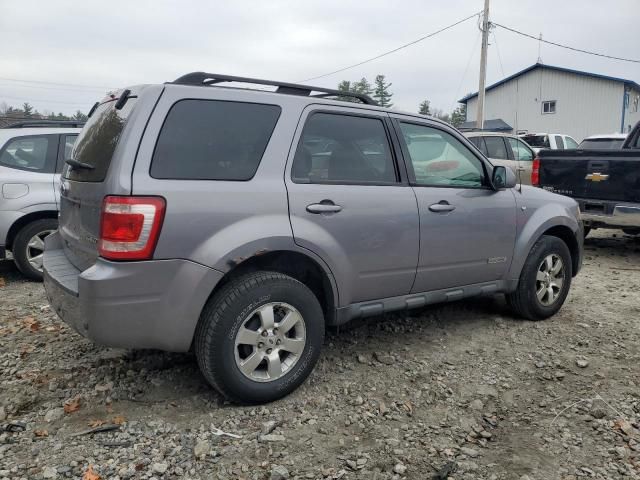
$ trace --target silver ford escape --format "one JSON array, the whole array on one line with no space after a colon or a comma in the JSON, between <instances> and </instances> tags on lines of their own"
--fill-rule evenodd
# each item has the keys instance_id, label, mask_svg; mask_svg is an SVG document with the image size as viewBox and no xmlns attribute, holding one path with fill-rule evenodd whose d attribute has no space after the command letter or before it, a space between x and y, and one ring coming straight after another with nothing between
<instances>
[{"instance_id":1,"label":"silver ford escape","mask_svg":"<svg viewBox=\"0 0 640 480\"><path fill-rule=\"evenodd\" d=\"M92 341L109 346L195 352L205 379L231 400L246 403L268 402L295 390L311 372L319 356L326 325L338 325L355 318L481 295L505 293L517 316L533 320L548 318L559 310L581 265L583 234L577 206L574 200L517 184L512 170L493 165L460 133L447 124L432 118L380 108L367 96L347 94L360 104L331 99L346 93L316 87L196 72L162 85L135 86L118 92L99 102L77 140L62 177L59 231L47 237L44 259L45 286L51 304L63 320ZM274 86L272 92L228 86L235 82Z\"/></svg>"}]
</instances>

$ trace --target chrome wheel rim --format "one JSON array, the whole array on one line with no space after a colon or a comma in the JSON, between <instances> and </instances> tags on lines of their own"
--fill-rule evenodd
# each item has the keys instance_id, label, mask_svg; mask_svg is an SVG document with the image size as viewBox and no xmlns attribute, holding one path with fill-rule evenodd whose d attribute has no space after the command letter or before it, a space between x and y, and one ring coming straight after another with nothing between
<instances>
[{"instance_id":1,"label":"chrome wheel rim","mask_svg":"<svg viewBox=\"0 0 640 480\"><path fill-rule=\"evenodd\" d=\"M26 255L27 260L31 267L40 272L43 272L43 265L44 239L55 230L45 230L34 235L27 244Z\"/></svg>"},{"instance_id":2,"label":"chrome wheel rim","mask_svg":"<svg viewBox=\"0 0 640 480\"><path fill-rule=\"evenodd\" d=\"M283 377L296 365L302 354L306 343L306 331L304 319L297 309L286 303L276 302L263 305L256 309L247 316L240 327L235 338L234 349L236 366L245 377L258 382L271 382Z\"/></svg>"},{"instance_id":3,"label":"chrome wheel rim","mask_svg":"<svg viewBox=\"0 0 640 480\"><path fill-rule=\"evenodd\" d=\"M556 302L562 292L565 279L565 271L564 264L560 256L556 254L550 254L543 259L537 271L536 278L536 296L539 302L545 306L550 306Z\"/></svg>"}]
</instances>

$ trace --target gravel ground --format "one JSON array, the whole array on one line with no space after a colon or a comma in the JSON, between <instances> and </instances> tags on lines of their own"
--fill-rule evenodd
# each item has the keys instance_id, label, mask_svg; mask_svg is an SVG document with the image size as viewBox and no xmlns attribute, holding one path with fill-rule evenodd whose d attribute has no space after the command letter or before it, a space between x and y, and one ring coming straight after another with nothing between
<instances>
[{"instance_id":1,"label":"gravel ground","mask_svg":"<svg viewBox=\"0 0 640 480\"><path fill-rule=\"evenodd\" d=\"M545 480L640 478L640 240L614 231L597 231L587 240L584 270L575 281L567 303L553 320L537 323L512 319L501 298L444 305L406 314L377 318L328 334L321 359L310 379L290 397L262 407L240 407L227 403L204 382L192 355L110 349L93 345L62 324L48 307L41 285L23 280L9 261L0 262L0 479L60 478L111 479L143 478L262 479L379 479L424 478ZM218 429L236 436L217 435Z\"/></svg>"}]
</instances>

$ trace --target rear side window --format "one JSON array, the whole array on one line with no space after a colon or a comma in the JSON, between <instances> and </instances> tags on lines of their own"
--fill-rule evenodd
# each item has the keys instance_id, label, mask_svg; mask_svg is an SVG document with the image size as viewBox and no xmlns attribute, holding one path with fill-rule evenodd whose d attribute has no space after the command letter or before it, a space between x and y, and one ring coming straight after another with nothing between
<instances>
[{"instance_id":1,"label":"rear side window","mask_svg":"<svg viewBox=\"0 0 640 480\"><path fill-rule=\"evenodd\" d=\"M91 169L70 168L66 167L63 176L71 180L86 182L100 182L104 180L119 139L128 118L137 101L137 97L129 97L122 109L115 109L116 100L111 101L101 104L88 120L78 137L71 153L72 159L91 166Z\"/></svg>"},{"instance_id":2,"label":"rear side window","mask_svg":"<svg viewBox=\"0 0 640 480\"><path fill-rule=\"evenodd\" d=\"M487 155L487 150L484 142L483 137L479 136L480 137L470 137L469 140L472 143L485 155Z\"/></svg>"},{"instance_id":3,"label":"rear side window","mask_svg":"<svg viewBox=\"0 0 640 480\"><path fill-rule=\"evenodd\" d=\"M210 180L245 181L251 179L255 174L276 124L281 111L280 107L275 105L209 100L182 100L173 105L166 118L158 139L152 161L150 172L151 176L158 179Z\"/></svg>"},{"instance_id":4,"label":"rear side window","mask_svg":"<svg viewBox=\"0 0 640 480\"><path fill-rule=\"evenodd\" d=\"M556 147L557 149L561 149L561 150L565 149L565 144L564 146L563 138L560 136L556 135L555 137Z\"/></svg>"},{"instance_id":5,"label":"rear side window","mask_svg":"<svg viewBox=\"0 0 640 480\"><path fill-rule=\"evenodd\" d=\"M528 145L532 147L541 148L550 148L549 139L547 135L525 135L523 138Z\"/></svg>"},{"instance_id":6,"label":"rear side window","mask_svg":"<svg viewBox=\"0 0 640 480\"><path fill-rule=\"evenodd\" d=\"M55 152L57 148L58 135L42 135L38 136L30 136L16 137L10 140L5 144L0 152L0 165L16 169L41 173L53 173L55 169Z\"/></svg>"},{"instance_id":7,"label":"rear side window","mask_svg":"<svg viewBox=\"0 0 640 480\"><path fill-rule=\"evenodd\" d=\"M292 169L292 179L298 183L321 183L381 185L395 183L398 179L384 123L380 118L328 113L314 113L307 119L294 159Z\"/></svg>"},{"instance_id":8,"label":"rear side window","mask_svg":"<svg viewBox=\"0 0 640 480\"><path fill-rule=\"evenodd\" d=\"M504 141L502 137L492 137L488 136L484 138L486 146L487 152L487 156L490 158L497 159L508 160L509 158L505 145Z\"/></svg>"}]
</instances>

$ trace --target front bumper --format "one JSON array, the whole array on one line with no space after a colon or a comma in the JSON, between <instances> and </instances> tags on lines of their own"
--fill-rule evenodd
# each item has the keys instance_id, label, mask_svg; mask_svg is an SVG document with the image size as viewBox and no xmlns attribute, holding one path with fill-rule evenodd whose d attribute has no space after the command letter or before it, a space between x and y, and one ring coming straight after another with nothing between
<instances>
[{"instance_id":1,"label":"front bumper","mask_svg":"<svg viewBox=\"0 0 640 480\"><path fill-rule=\"evenodd\" d=\"M99 344L115 347L138 349L158 349L168 351L189 351L200 314L211 292L223 275L220 271L186 260L180 259L133 262L112 262L99 258L94 265L84 271L80 271L69 262L62 247L60 235L57 231L45 240L44 267L44 285L50 304L62 320L82 335Z\"/></svg>"},{"instance_id":2,"label":"front bumper","mask_svg":"<svg viewBox=\"0 0 640 480\"><path fill-rule=\"evenodd\" d=\"M640 228L640 204L625 204L617 202L592 200L577 199L580 206L581 217L585 225L589 227L631 228Z\"/></svg>"}]
</instances>

